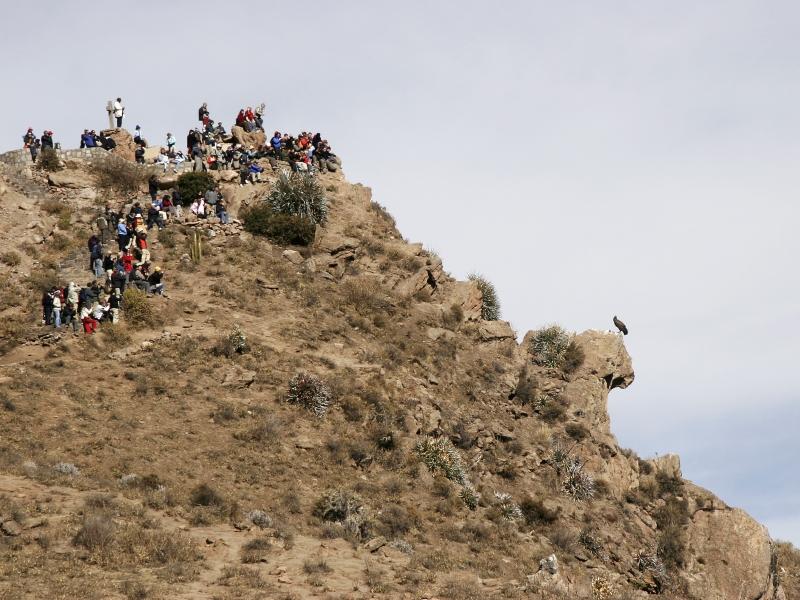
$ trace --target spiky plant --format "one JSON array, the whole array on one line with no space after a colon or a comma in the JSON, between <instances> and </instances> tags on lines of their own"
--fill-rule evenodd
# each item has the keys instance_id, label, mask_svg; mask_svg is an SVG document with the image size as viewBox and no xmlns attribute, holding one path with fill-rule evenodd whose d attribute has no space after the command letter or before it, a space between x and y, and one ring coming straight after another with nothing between
<instances>
[{"instance_id":1,"label":"spiky plant","mask_svg":"<svg viewBox=\"0 0 800 600\"><path fill-rule=\"evenodd\" d=\"M308 174L290 173L285 171L280 174L268 196L267 201L274 212L291 215L296 215L308 218L315 224L322 224L326 221L328 209L326 196L323 188L313 176Z\"/></svg>"},{"instance_id":2,"label":"spiky plant","mask_svg":"<svg viewBox=\"0 0 800 600\"><path fill-rule=\"evenodd\" d=\"M468 279L476 283L482 295L481 318L488 321L498 320L500 317L500 301L495 286L483 276L476 273L468 275Z\"/></svg>"},{"instance_id":3,"label":"spiky plant","mask_svg":"<svg viewBox=\"0 0 800 600\"><path fill-rule=\"evenodd\" d=\"M324 416L330 407L331 401L331 393L327 385L319 378L314 375L307 373L297 373L290 381L286 400L290 403L299 405L320 417Z\"/></svg>"},{"instance_id":4,"label":"spiky plant","mask_svg":"<svg viewBox=\"0 0 800 600\"><path fill-rule=\"evenodd\" d=\"M417 443L414 449L416 453L432 473L441 472L448 479L462 485L467 482L466 473L460 455L448 438L444 437L434 438L428 437Z\"/></svg>"},{"instance_id":5,"label":"spiky plant","mask_svg":"<svg viewBox=\"0 0 800 600\"><path fill-rule=\"evenodd\" d=\"M553 368L560 368L564 363L571 340L570 336L564 329L557 325L551 325L535 332L530 343L535 362L540 365Z\"/></svg>"},{"instance_id":6,"label":"spiky plant","mask_svg":"<svg viewBox=\"0 0 800 600\"><path fill-rule=\"evenodd\" d=\"M496 492L494 494L498 509L502 517L507 520L513 522L523 519L523 514L520 508L513 500L512 496L508 493Z\"/></svg>"},{"instance_id":7,"label":"spiky plant","mask_svg":"<svg viewBox=\"0 0 800 600\"><path fill-rule=\"evenodd\" d=\"M459 496L466 506L471 510L476 510L480 500L480 495L468 481L462 488L459 494Z\"/></svg>"}]
</instances>

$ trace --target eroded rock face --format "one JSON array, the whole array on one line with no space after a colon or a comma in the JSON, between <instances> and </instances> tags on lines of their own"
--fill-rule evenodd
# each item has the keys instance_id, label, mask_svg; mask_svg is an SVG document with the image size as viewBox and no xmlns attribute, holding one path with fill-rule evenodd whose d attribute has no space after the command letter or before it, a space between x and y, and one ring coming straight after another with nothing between
<instances>
[{"instance_id":1,"label":"eroded rock face","mask_svg":"<svg viewBox=\"0 0 800 600\"><path fill-rule=\"evenodd\" d=\"M126 130L122 128L115 128L101 131L105 136L114 140L116 146L111 153L130 161L135 161L135 155L136 145L130 133Z\"/></svg>"},{"instance_id":2,"label":"eroded rock face","mask_svg":"<svg viewBox=\"0 0 800 600\"><path fill-rule=\"evenodd\" d=\"M48 176L48 183L55 187L74 189L90 188L93 184L92 180L88 177L84 171L72 170L65 170L61 171L51 172Z\"/></svg>"},{"instance_id":3,"label":"eroded rock face","mask_svg":"<svg viewBox=\"0 0 800 600\"><path fill-rule=\"evenodd\" d=\"M585 359L583 364L565 388L565 394L574 408L586 415L593 429L610 436L610 427L607 406L608 393L611 389L628 387L634 380L634 373L631 359L620 336L607 332L589 330L577 335L574 340L584 351Z\"/></svg>"},{"instance_id":4,"label":"eroded rock face","mask_svg":"<svg viewBox=\"0 0 800 600\"><path fill-rule=\"evenodd\" d=\"M777 600L783 594L779 586L775 585L772 563L772 546L767 530L743 511L726 507L707 510L702 509L695 512L688 530L688 554L691 558L686 567L686 576L692 596L706 600L729 600L733 599L760 600Z\"/></svg>"},{"instance_id":5,"label":"eroded rock face","mask_svg":"<svg viewBox=\"0 0 800 600\"><path fill-rule=\"evenodd\" d=\"M242 127L235 126L230 130L235 142L247 148L259 149L265 144L266 140L265 134L263 131L259 130L251 132L246 132Z\"/></svg>"}]
</instances>

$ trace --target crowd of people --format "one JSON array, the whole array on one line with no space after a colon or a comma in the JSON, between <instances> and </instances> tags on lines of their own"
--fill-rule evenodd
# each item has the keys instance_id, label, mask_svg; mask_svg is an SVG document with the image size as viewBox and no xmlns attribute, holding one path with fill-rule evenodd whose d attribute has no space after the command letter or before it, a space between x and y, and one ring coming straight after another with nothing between
<instances>
[{"instance_id":1,"label":"crowd of people","mask_svg":"<svg viewBox=\"0 0 800 600\"><path fill-rule=\"evenodd\" d=\"M163 227L167 218L162 209L164 200L170 201L167 194L164 198L157 198L146 212L139 202L135 202L124 216L120 216L107 205L104 212L97 219L98 234L93 235L86 241L89 257L89 270L94 274L94 279L81 288L71 281L65 288L52 287L44 292L42 298L43 324L57 328L70 327L76 335L82 325L85 334L95 333L102 322L119 323L120 311L124 305L125 291L129 286L138 289L148 296L159 295L166 297L163 270L158 266L153 266L148 243L148 232L153 226ZM115 252L106 248L106 238L112 239L112 233L116 235L119 249Z\"/></svg>"},{"instance_id":2,"label":"crowd of people","mask_svg":"<svg viewBox=\"0 0 800 600\"><path fill-rule=\"evenodd\" d=\"M214 186L192 198L182 198L177 188L166 194L159 193L158 178L153 174L149 180L150 203L146 207L135 201L123 215L117 214L108 204L97 220L98 235L92 235L87 242L90 269L95 279L80 288L72 281L65 288L53 287L45 291L42 298L42 323L56 328L71 327L76 334L80 327L88 334L94 333L103 322L118 323L124 302L124 293L127 287L137 288L148 295L165 295L164 274L160 267L153 266L147 234L154 228L161 230L171 221L184 219L184 204L193 218L204 219L216 216L223 225L229 223L226 201L218 187ZM188 132L186 153L178 149L176 137L170 132L154 161L166 173L170 166L175 173L184 161L193 161L194 171L230 169L239 171L240 185L259 182L265 168L258 161L266 161L276 171L279 161L287 162L292 170L311 173L337 170L342 164L322 135L304 131L295 136L275 130L271 137L264 135L265 142L258 147L243 145L230 138L222 125L212 119L206 102L198 110L199 126ZM236 116L234 125L250 133L264 130L264 103L256 108L242 108ZM34 162L42 149L54 147L53 132L46 129L38 139L30 127L22 139ZM102 132L84 129L79 147L113 149L117 144ZM144 163L147 144L141 126L137 125L134 134L136 162ZM109 110L121 128L124 108L119 97ZM107 246L115 237L118 249L112 252Z\"/></svg>"}]
</instances>

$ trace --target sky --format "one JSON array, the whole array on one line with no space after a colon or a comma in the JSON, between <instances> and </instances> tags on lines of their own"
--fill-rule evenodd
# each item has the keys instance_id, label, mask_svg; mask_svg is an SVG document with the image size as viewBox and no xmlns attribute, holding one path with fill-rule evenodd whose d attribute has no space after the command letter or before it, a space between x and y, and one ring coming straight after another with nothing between
<instances>
[{"instance_id":1,"label":"sky","mask_svg":"<svg viewBox=\"0 0 800 600\"><path fill-rule=\"evenodd\" d=\"M44 0L5 5L0 30L4 88L0 95L0 149L17 148L27 127L52 129L63 147L76 147L81 130L106 126L105 101L122 96L129 130L139 123L152 145L171 131L181 140L194 122L201 101L228 127L240 107L266 102L266 129L321 131L342 158L348 179L371 187L375 198L395 216L404 235L438 252L454 277L479 272L496 284L504 316L520 334L553 322L572 330L610 328L614 313L626 320L631 334L625 339L637 372L634 386L610 395L611 425L621 444L644 456L679 453L685 476L760 519L775 537L800 543L800 479L797 474L800 385L796 363L800 344L798 190L800 150L800 3L784 1L623 1L595 2L378 0L293 3L185 0L109 4L84 0Z\"/></svg>"}]
</instances>

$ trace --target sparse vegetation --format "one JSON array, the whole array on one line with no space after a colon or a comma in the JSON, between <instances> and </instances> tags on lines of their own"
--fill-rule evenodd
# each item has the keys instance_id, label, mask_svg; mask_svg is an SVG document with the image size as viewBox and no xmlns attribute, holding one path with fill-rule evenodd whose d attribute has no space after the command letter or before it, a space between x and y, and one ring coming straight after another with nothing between
<instances>
[{"instance_id":1,"label":"sparse vegetation","mask_svg":"<svg viewBox=\"0 0 800 600\"><path fill-rule=\"evenodd\" d=\"M317 502L313 512L315 516L323 521L333 523L340 527L342 536L355 541L366 539L369 534L371 525L368 511L362 499L356 494L344 489L333 489L325 492Z\"/></svg>"},{"instance_id":2,"label":"sparse vegetation","mask_svg":"<svg viewBox=\"0 0 800 600\"><path fill-rule=\"evenodd\" d=\"M476 283L482 295L481 318L488 321L498 320L500 317L500 301L495 286L482 275L473 273L469 275L469 279Z\"/></svg>"},{"instance_id":3,"label":"sparse vegetation","mask_svg":"<svg viewBox=\"0 0 800 600\"><path fill-rule=\"evenodd\" d=\"M289 403L299 405L319 417L324 416L330 408L331 402L331 393L327 385L319 378L314 375L307 373L298 373L289 381L289 388L286 399Z\"/></svg>"},{"instance_id":4,"label":"sparse vegetation","mask_svg":"<svg viewBox=\"0 0 800 600\"><path fill-rule=\"evenodd\" d=\"M135 287L127 287L123 294L123 308L127 325L132 328L153 327L157 325L160 321L148 300L145 292Z\"/></svg>"},{"instance_id":5,"label":"sparse vegetation","mask_svg":"<svg viewBox=\"0 0 800 600\"><path fill-rule=\"evenodd\" d=\"M552 325L539 330L535 332L531 341L531 351L537 364L552 368L561 368L566 358L567 350L570 344L570 336L564 329L557 325Z\"/></svg>"},{"instance_id":6,"label":"sparse vegetation","mask_svg":"<svg viewBox=\"0 0 800 600\"><path fill-rule=\"evenodd\" d=\"M415 446L415 452L432 473L440 472L448 479L463 486L467 481L467 476L460 456L449 439L444 437L436 438L427 437Z\"/></svg>"},{"instance_id":7,"label":"sparse vegetation","mask_svg":"<svg viewBox=\"0 0 800 600\"><path fill-rule=\"evenodd\" d=\"M218 340L212 350L216 355L223 356L230 358L239 354L244 354L250 350L246 335L239 324L234 324L229 333Z\"/></svg>"},{"instance_id":8,"label":"sparse vegetation","mask_svg":"<svg viewBox=\"0 0 800 600\"><path fill-rule=\"evenodd\" d=\"M11 267L18 266L21 262L21 256L17 252L13 251L8 251L0 254L0 262L6 265Z\"/></svg>"},{"instance_id":9,"label":"sparse vegetation","mask_svg":"<svg viewBox=\"0 0 800 600\"><path fill-rule=\"evenodd\" d=\"M44 148L40 153L40 155L37 161L37 166L46 171L52 172L61 170L62 167L61 162L55 150L51 148Z\"/></svg>"},{"instance_id":10,"label":"sparse vegetation","mask_svg":"<svg viewBox=\"0 0 800 600\"><path fill-rule=\"evenodd\" d=\"M102 189L123 194L132 194L137 192L145 183L150 173L137 164L109 154L101 160L96 160L91 163L91 172L94 176L98 186Z\"/></svg>"},{"instance_id":11,"label":"sparse vegetation","mask_svg":"<svg viewBox=\"0 0 800 600\"><path fill-rule=\"evenodd\" d=\"M327 218L328 207L325 192L314 176L297 173L289 174L283 171L279 176L266 200L274 213L281 213L287 215L293 215L309 219L312 224L324 224Z\"/></svg>"}]
</instances>

